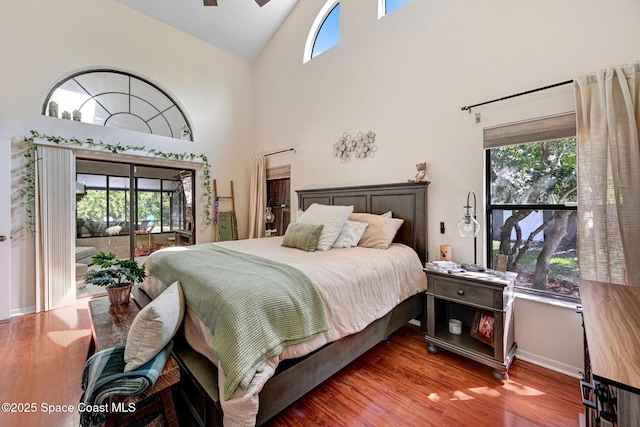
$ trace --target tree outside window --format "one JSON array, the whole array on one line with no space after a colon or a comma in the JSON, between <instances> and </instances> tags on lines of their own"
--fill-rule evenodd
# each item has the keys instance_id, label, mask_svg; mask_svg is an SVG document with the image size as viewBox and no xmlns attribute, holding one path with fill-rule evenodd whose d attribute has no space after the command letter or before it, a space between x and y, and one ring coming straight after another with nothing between
<instances>
[{"instance_id":1,"label":"tree outside window","mask_svg":"<svg viewBox=\"0 0 640 427\"><path fill-rule=\"evenodd\" d=\"M579 297L578 283L579 273L576 249L577 227L576 217L577 193L576 162L576 138L565 138L555 140L492 148L487 151L487 212L490 224L488 231L489 252L491 256L488 265L492 264L497 254L503 254L508 256L507 270L519 273L516 285L523 290L565 297Z\"/></svg>"},{"instance_id":2,"label":"tree outside window","mask_svg":"<svg viewBox=\"0 0 640 427\"><path fill-rule=\"evenodd\" d=\"M128 189L128 178L102 175L78 174L77 179L83 182L90 182L93 187L87 187L86 191L76 202L77 230L77 237L95 237L115 235L128 235L130 227L129 215L130 205L130 193ZM135 196L137 217L133 222L135 230L148 230L154 233L161 232L170 232L183 227L183 206L182 193L178 190L179 186L172 180L140 178L136 178L138 190Z\"/></svg>"}]
</instances>

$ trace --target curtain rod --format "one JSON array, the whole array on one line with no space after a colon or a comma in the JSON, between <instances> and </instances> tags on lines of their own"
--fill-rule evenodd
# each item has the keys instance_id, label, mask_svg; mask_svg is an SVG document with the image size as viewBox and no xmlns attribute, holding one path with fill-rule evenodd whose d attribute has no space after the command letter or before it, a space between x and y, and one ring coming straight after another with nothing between
<instances>
[{"instance_id":1,"label":"curtain rod","mask_svg":"<svg viewBox=\"0 0 640 427\"><path fill-rule=\"evenodd\" d=\"M516 97L548 89L568 84L573 83L573 79L554 84L538 88L515 94L476 104L468 106L461 107L461 111L467 111L471 112L471 109L475 107L491 103L497 102Z\"/></svg>"},{"instance_id":2,"label":"curtain rod","mask_svg":"<svg viewBox=\"0 0 640 427\"><path fill-rule=\"evenodd\" d=\"M264 153L264 157L291 151L295 152L295 148L286 148L288 149L283 149L278 151L272 152L265 154Z\"/></svg>"}]
</instances>

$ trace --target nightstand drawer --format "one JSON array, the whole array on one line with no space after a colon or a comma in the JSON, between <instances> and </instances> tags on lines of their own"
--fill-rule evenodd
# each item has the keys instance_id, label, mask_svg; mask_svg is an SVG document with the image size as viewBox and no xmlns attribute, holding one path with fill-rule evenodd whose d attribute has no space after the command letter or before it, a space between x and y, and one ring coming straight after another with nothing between
<instances>
[{"instance_id":1,"label":"nightstand drawer","mask_svg":"<svg viewBox=\"0 0 640 427\"><path fill-rule=\"evenodd\" d=\"M433 286L432 293L445 297L461 301L467 303L471 303L490 307L494 307L494 291L491 289L485 288L478 286L439 280L432 280Z\"/></svg>"}]
</instances>

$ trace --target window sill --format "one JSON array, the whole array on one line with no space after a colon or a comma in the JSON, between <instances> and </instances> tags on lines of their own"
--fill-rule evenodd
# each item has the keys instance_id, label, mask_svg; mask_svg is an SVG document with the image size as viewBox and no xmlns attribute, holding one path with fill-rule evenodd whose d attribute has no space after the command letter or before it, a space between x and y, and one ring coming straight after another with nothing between
<instances>
[{"instance_id":1,"label":"window sill","mask_svg":"<svg viewBox=\"0 0 640 427\"><path fill-rule=\"evenodd\" d=\"M536 295L524 292L515 291L514 294L515 298L538 302L544 304L575 310L578 305L580 305L579 301L562 300L557 298L547 297L540 295Z\"/></svg>"}]
</instances>

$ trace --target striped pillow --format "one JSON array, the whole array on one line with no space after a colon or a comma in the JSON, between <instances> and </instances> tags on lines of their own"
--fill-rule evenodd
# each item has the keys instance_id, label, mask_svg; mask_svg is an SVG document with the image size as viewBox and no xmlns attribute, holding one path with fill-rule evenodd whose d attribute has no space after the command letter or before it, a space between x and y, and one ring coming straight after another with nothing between
<instances>
[{"instance_id":1,"label":"striped pillow","mask_svg":"<svg viewBox=\"0 0 640 427\"><path fill-rule=\"evenodd\" d=\"M324 225L305 224L298 222L288 224L282 244L282 246L300 249L309 252L315 251L321 233Z\"/></svg>"}]
</instances>

